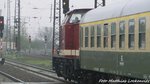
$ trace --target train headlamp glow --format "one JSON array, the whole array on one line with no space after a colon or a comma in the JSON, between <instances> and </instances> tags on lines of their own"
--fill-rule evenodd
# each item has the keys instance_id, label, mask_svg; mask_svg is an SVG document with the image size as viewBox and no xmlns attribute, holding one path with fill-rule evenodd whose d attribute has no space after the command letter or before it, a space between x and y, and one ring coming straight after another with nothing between
<instances>
[{"instance_id":1,"label":"train headlamp glow","mask_svg":"<svg viewBox=\"0 0 150 84\"><path fill-rule=\"evenodd\" d=\"M64 5L66 5L65 1L63 4Z\"/></svg>"},{"instance_id":2,"label":"train headlamp glow","mask_svg":"<svg viewBox=\"0 0 150 84\"><path fill-rule=\"evenodd\" d=\"M2 22L4 21L0 21L0 24L4 23Z\"/></svg>"}]
</instances>

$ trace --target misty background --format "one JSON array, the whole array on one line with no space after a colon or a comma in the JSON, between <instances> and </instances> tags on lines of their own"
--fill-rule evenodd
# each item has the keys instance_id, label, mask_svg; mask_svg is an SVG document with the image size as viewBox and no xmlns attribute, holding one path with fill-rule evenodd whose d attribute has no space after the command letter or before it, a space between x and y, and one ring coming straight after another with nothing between
<instances>
[{"instance_id":1,"label":"misty background","mask_svg":"<svg viewBox=\"0 0 150 84\"><path fill-rule=\"evenodd\" d=\"M33 54L35 49L35 52L44 53L49 53L51 48L52 34L53 20L53 2L55 1L51 0L20 0L21 2L21 48L23 52L29 52L29 50L33 52ZM76 9L79 8L94 8L94 1L96 0L70 0L70 10ZM5 28L4 32L6 31L7 9L7 0L0 0L0 9L2 10L2 14L5 18ZM11 12L11 32L13 32L14 24L14 16L15 0L9 0L11 1L10 5L11 9L10 8ZM6 33L4 33L4 41L6 41ZM45 42L45 36L47 36L47 41L45 45ZM106 0L107 3L106 4L111 2L111 0ZM29 36L31 36L31 44L29 41ZM10 38L13 40L13 33L10 34L12 34ZM64 16L63 12L62 15L62 21L64 17ZM11 48L8 49L11 50Z\"/></svg>"}]
</instances>

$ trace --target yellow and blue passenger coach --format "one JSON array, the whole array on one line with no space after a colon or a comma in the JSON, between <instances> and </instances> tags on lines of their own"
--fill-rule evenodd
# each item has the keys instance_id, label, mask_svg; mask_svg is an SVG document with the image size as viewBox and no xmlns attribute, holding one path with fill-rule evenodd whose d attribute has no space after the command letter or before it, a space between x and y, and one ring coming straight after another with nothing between
<instances>
[{"instance_id":1,"label":"yellow and blue passenger coach","mask_svg":"<svg viewBox=\"0 0 150 84\"><path fill-rule=\"evenodd\" d=\"M98 72L102 73L118 75L127 77L145 79L150 79L150 0L118 0L118 1L105 7L100 7L90 11L84 15L84 16L81 21L80 28L80 60L81 68L86 70Z\"/></svg>"}]
</instances>

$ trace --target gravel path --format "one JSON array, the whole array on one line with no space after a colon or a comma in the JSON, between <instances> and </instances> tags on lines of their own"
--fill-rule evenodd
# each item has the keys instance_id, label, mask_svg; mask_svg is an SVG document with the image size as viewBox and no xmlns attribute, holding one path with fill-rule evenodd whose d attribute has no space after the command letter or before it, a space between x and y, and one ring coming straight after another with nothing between
<instances>
[{"instance_id":1,"label":"gravel path","mask_svg":"<svg viewBox=\"0 0 150 84\"><path fill-rule=\"evenodd\" d=\"M6 64L2 66L0 66L0 70L13 76L17 78L26 82L54 82L54 80L47 79L39 76L32 73L30 73L24 70L21 70L12 66Z\"/></svg>"},{"instance_id":2,"label":"gravel path","mask_svg":"<svg viewBox=\"0 0 150 84\"><path fill-rule=\"evenodd\" d=\"M1 82L13 82L13 81L5 76L0 74L0 83L1 84Z\"/></svg>"}]
</instances>

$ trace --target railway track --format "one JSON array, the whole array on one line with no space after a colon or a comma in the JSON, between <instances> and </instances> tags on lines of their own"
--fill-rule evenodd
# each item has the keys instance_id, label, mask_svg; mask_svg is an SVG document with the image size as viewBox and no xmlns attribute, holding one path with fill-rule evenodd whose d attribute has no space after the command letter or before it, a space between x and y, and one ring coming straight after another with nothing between
<instances>
[{"instance_id":1,"label":"railway track","mask_svg":"<svg viewBox=\"0 0 150 84\"><path fill-rule=\"evenodd\" d=\"M25 82L13 76L6 73L2 71L0 71L0 74L9 79L13 82L19 82L23 83ZM2 81L5 82L7 81Z\"/></svg>"},{"instance_id":2,"label":"railway track","mask_svg":"<svg viewBox=\"0 0 150 84\"><path fill-rule=\"evenodd\" d=\"M17 62L9 59L7 59L6 63L13 64L11 65L15 64L13 65L18 64L30 67L34 68L45 71L53 73L54 73L56 72L51 69L47 69L33 65L26 64L21 62Z\"/></svg>"},{"instance_id":3,"label":"railway track","mask_svg":"<svg viewBox=\"0 0 150 84\"><path fill-rule=\"evenodd\" d=\"M43 69L43 68L31 65L29 65L25 64L12 61L8 60L6 60L5 64L6 64L16 67L16 68L25 70L31 73L33 73L37 75L41 76L45 78L50 78L56 81L58 81L63 82L60 84L64 84L62 83L67 84L73 84L73 83L66 81L62 78L57 77L57 76L54 71L46 69Z\"/></svg>"}]
</instances>

